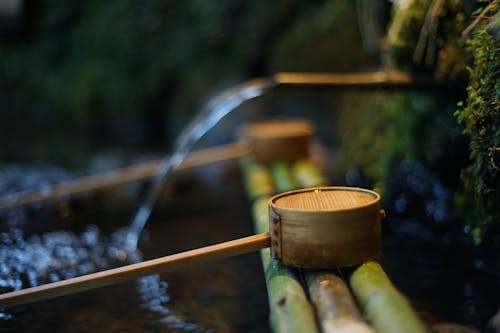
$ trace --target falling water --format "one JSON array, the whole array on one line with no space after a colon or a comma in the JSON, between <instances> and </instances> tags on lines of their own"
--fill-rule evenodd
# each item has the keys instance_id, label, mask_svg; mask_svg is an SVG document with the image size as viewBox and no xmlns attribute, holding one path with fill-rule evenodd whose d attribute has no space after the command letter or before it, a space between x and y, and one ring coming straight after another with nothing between
<instances>
[{"instance_id":1,"label":"falling water","mask_svg":"<svg viewBox=\"0 0 500 333\"><path fill-rule=\"evenodd\" d=\"M192 121L180 134L175 144L175 148L172 154L165 156L146 199L137 212L131 222L129 231L126 242L128 248L136 248L140 234L149 218L158 195L170 172L181 164L194 145L199 140L223 118L244 102L262 95L277 84L274 80L266 79L258 79L249 81L230 89L216 96L208 102L205 109L197 116Z\"/></svg>"},{"instance_id":2,"label":"falling water","mask_svg":"<svg viewBox=\"0 0 500 333\"><path fill-rule=\"evenodd\" d=\"M216 96L209 102L204 110L196 117L191 122L180 134L175 144L175 148L173 153L164 157L158 172L153 181L152 186L145 200L133 218L130 224L128 234L125 241L125 245L128 250L137 248L139 237L150 216L156 200L159 193L171 171L181 164L194 145L199 140L223 118L244 102L262 95L275 85L273 80L258 79L258 80L249 81L224 92ZM154 312L163 314L163 318L171 325L180 325L183 329L191 331L201 331L201 328L193 324L179 323L177 316L173 314L153 297L148 306ZM139 279L139 286L150 285L159 286L159 275L154 275ZM147 301L144 296L142 301ZM166 295L164 289L162 295Z\"/></svg>"}]
</instances>

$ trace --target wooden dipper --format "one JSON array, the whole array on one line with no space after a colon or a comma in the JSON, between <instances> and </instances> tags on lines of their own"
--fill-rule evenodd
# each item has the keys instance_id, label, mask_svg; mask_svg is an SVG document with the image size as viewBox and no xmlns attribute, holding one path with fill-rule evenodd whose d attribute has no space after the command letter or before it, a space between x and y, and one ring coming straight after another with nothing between
<instances>
[{"instance_id":1,"label":"wooden dipper","mask_svg":"<svg viewBox=\"0 0 500 333\"><path fill-rule=\"evenodd\" d=\"M247 125L240 131L240 139L243 145L247 147L256 161L266 164L279 161L292 161L309 158L309 145L314 132L312 123L303 119L292 119L285 118L281 119L277 119L254 122Z\"/></svg>"},{"instance_id":2,"label":"wooden dipper","mask_svg":"<svg viewBox=\"0 0 500 333\"><path fill-rule=\"evenodd\" d=\"M329 268L343 266L350 266L374 259L381 254L381 223L380 196L375 192L359 188L341 187L319 187L292 191L276 195L269 200L269 209L271 244L271 255L283 264L307 268Z\"/></svg>"},{"instance_id":3,"label":"wooden dipper","mask_svg":"<svg viewBox=\"0 0 500 333\"><path fill-rule=\"evenodd\" d=\"M122 267L12 292L0 294L0 308L18 305L115 284L134 279L212 260L234 256L255 251L271 246L272 256L284 264L310 268L328 268L355 265L374 258L380 254L380 222L381 216L380 197L377 193L364 189L344 187L320 187L288 192L274 196L269 200L270 232L247 237Z\"/></svg>"}]
</instances>

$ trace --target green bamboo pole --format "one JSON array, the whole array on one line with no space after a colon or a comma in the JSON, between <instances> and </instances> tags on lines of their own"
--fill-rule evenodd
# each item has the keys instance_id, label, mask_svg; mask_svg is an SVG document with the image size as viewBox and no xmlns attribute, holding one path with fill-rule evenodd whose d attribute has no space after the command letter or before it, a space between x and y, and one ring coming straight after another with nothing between
<instances>
[{"instance_id":1,"label":"green bamboo pole","mask_svg":"<svg viewBox=\"0 0 500 333\"><path fill-rule=\"evenodd\" d=\"M429 331L415 312L408 301L394 286L379 264L373 261L363 264L354 271L350 278L350 286L358 302L361 306L368 320L378 332L389 333L423 333Z\"/></svg>"},{"instance_id":2,"label":"green bamboo pole","mask_svg":"<svg viewBox=\"0 0 500 333\"><path fill-rule=\"evenodd\" d=\"M305 275L310 297L315 307L318 320L324 333L374 333L374 331L363 319L361 314L345 281L339 277L332 271L310 271L305 271ZM312 161L306 160L296 161L292 166L291 171L296 184L301 187L308 187L321 186L326 184L326 180L319 169Z\"/></svg>"},{"instance_id":3,"label":"green bamboo pole","mask_svg":"<svg viewBox=\"0 0 500 333\"><path fill-rule=\"evenodd\" d=\"M275 191L275 187L274 182L272 176L269 172L264 166L257 163L251 157L241 158L241 162L240 164L243 171L244 181L247 194L250 200L254 200L260 197L264 196L268 196L272 195Z\"/></svg>"},{"instance_id":4,"label":"green bamboo pole","mask_svg":"<svg viewBox=\"0 0 500 333\"><path fill-rule=\"evenodd\" d=\"M335 333L376 333L373 329L364 322L361 314L357 307L350 291L344 280L339 277L331 271L319 272L310 271L306 273L306 279L309 289L310 297L314 304L316 309L316 313L324 333L330 332Z\"/></svg>"},{"instance_id":5,"label":"green bamboo pole","mask_svg":"<svg viewBox=\"0 0 500 333\"><path fill-rule=\"evenodd\" d=\"M389 333L396 333L405 332L414 333L429 332L404 296L394 287L380 265L375 262L369 262L362 265L351 274L350 285L352 291L366 316L368 320L378 332ZM312 161L299 161L292 167L297 185L306 187L324 185L324 180L319 170ZM318 314L324 311L317 307ZM331 282L325 282L326 285ZM325 328L322 329L326 332Z\"/></svg>"},{"instance_id":6,"label":"green bamboo pole","mask_svg":"<svg viewBox=\"0 0 500 333\"><path fill-rule=\"evenodd\" d=\"M275 260L271 259L269 249L263 249L261 254L268 292L271 326L275 332L319 332L315 319L314 311L300 282L300 280L295 269L281 265ZM246 186L249 197L254 200L253 209L253 216L256 232L261 233L269 231L267 201L269 196L274 190L274 182L268 169L261 165L259 165L250 159L244 159L242 162L242 168L244 172Z\"/></svg>"},{"instance_id":7,"label":"green bamboo pole","mask_svg":"<svg viewBox=\"0 0 500 333\"><path fill-rule=\"evenodd\" d=\"M274 183L276 188L276 192L280 193L284 192L289 191L297 187L295 181L293 173L290 171L290 167L287 163L281 162L277 162L271 166L271 172Z\"/></svg>"},{"instance_id":8,"label":"green bamboo pole","mask_svg":"<svg viewBox=\"0 0 500 333\"><path fill-rule=\"evenodd\" d=\"M262 261L265 273L271 314L271 324L275 332L318 332L313 309L301 284L295 269L281 265L275 260L271 259L269 248L261 251ZM253 213L257 233L269 232L267 197L261 197L254 202Z\"/></svg>"},{"instance_id":9,"label":"green bamboo pole","mask_svg":"<svg viewBox=\"0 0 500 333\"><path fill-rule=\"evenodd\" d=\"M304 188L319 186L323 186L327 184L327 182L325 178L317 166L310 160L299 160L292 165L292 172L295 182L299 187Z\"/></svg>"}]
</instances>

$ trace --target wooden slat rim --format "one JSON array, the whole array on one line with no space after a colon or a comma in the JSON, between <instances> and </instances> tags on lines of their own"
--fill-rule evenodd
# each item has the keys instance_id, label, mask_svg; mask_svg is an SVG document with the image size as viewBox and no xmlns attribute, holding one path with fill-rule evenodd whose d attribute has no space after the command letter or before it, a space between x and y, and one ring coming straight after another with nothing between
<instances>
[{"instance_id":1,"label":"wooden slat rim","mask_svg":"<svg viewBox=\"0 0 500 333\"><path fill-rule=\"evenodd\" d=\"M361 210L367 208L372 207L380 202L380 195L376 192L362 188L354 187L332 186L325 186L321 187L316 187L290 191L278 194L269 199L268 204L280 211L308 213L338 213L349 212L357 210ZM374 200L346 208L319 209L313 209L290 207L276 204L278 200L287 196L294 195L298 195L309 192L314 192L317 191L338 191L357 192L369 195Z\"/></svg>"}]
</instances>

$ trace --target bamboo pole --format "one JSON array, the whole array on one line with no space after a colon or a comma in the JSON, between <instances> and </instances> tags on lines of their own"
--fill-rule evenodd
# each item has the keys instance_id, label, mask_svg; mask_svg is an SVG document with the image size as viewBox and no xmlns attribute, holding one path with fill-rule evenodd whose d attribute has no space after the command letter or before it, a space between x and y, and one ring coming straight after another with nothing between
<instances>
[{"instance_id":1,"label":"bamboo pole","mask_svg":"<svg viewBox=\"0 0 500 333\"><path fill-rule=\"evenodd\" d=\"M306 279L309 289L310 297L314 304L316 309L316 313L324 333L330 332L335 333L346 333L350 332L361 333L375 333L375 331L363 321L362 316L357 307L349 289L344 280L332 272L316 272L310 271L306 273Z\"/></svg>"},{"instance_id":2,"label":"bamboo pole","mask_svg":"<svg viewBox=\"0 0 500 333\"><path fill-rule=\"evenodd\" d=\"M274 183L276 188L276 192L280 193L281 192L285 192L296 188L297 186L294 178L292 173L290 172L290 168L288 164L283 162L277 162L271 166L271 172Z\"/></svg>"},{"instance_id":3,"label":"bamboo pole","mask_svg":"<svg viewBox=\"0 0 500 333\"><path fill-rule=\"evenodd\" d=\"M295 269L281 265L270 257L270 249L261 250L261 255L267 286L270 310L270 319L272 328L276 332L319 332L315 319L314 311L300 282L300 279ZM253 216L256 233L269 232L268 215L268 208L267 204L268 196L274 192L274 182L268 169L256 163L250 159L246 159L242 161L242 167L249 197L254 200L253 209Z\"/></svg>"},{"instance_id":4,"label":"bamboo pole","mask_svg":"<svg viewBox=\"0 0 500 333\"><path fill-rule=\"evenodd\" d=\"M291 73L285 72L274 74L274 80L281 85L308 85L351 86L390 86L394 85L399 86L405 86L415 83L412 77L406 72L386 70L381 71L352 73Z\"/></svg>"},{"instance_id":5,"label":"bamboo pole","mask_svg":"<svg viewBox=\"0 0 500 333\"><path fill-rule=\"evenodd\" d=\"M309 295L315 307L318 320L324 333L374 333L374 330L364 321L360 312L346 283L333 271L310 271L305 271L305 279L308 287ZM301 187L311 187L326 185L326 180L317 166L311 160L301 160L294 163L291 167L291 172L296 184Z\"/></svg>"},{"instance_id":6,"label":"bamboo pole","mask_svg":"<svg viewBox=\"0 0 500 333\"><path fill-rule=\"evenodd\" d=\"M242 159L241 165L243 172L245 185L248 197L252 200L265 196L266 197L272 195L275 191L275 187L273 179L271 175L267 169L262 165L256 163L251 157L247 157Z\"/></svg>"},{"instance_id":7,"label":"bamboo pole","mask_svg":"<svg viewBox=\"0 0 500 333\"><path fill-rule=\"evenodd\" d=\"M363 264L354 271L350 278L350 286L358 302L363 309L368 321L371 323L378 332L391 333L424 333L429 331L415 312L408 301L394 286L379 264L373 261Z\"/></svg>"},{"instance_id":8,"label":"bamboo pole","mask_svg":"<svg viewBox=\"0 0 500 333\"><path fill-rule=\"evenodd\" d=\"M327 181L317 166L310 160L300 160L293 163L291 171L295 182L299 187L304 188L322 186L326 185Z\"/></svg>"}]
</instances>

